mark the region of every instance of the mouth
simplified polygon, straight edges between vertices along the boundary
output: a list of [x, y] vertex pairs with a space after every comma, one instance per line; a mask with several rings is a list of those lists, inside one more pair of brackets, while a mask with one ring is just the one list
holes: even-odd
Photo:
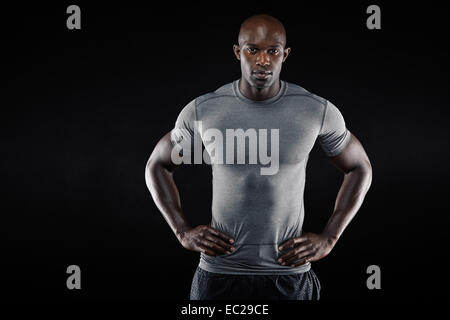
[[258, 70], [260, 71], [253, 71], [252, 74], [256, 79], [261, 80], [265, 80], [269, 78], [272, 74], [272, 72], [268, 71]]

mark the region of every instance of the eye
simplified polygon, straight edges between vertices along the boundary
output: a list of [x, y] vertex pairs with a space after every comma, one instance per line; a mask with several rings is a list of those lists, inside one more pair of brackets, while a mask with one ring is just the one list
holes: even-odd
[[279, 49], [270, 49], [270, 53], [273, 54], [278, 54], [279, 53]]
[[256, 48], [252, 47], [250, 47], [247, 49], [249, 53], [256, 53], [257, 49], [256, 51]]

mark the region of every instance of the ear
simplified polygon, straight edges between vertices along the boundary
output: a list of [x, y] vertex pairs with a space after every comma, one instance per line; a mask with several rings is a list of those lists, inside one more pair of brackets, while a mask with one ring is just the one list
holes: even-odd
[[237, 44], [233, 45], [233, 50], [235, 55], [238, 60], [240, 60], [240, 50], [239, 45], [235, 45]]
[[283, 62], [285, 62], [285, 61], [289, 55], [291, 50], [291, 48], [285, 48], [283, 54]]

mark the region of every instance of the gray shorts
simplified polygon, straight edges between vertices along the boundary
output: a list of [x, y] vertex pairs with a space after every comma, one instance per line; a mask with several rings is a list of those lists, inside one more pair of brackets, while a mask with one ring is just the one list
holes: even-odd
[[264, 300], [319, 300], [321, 286], [319, 280], [312, 269], [303, 273], [284, 275], [239, 275], [212, 273], [197, 267], [193, 279], [190, 294], [190, 300], [251, 300], [255, 299]]

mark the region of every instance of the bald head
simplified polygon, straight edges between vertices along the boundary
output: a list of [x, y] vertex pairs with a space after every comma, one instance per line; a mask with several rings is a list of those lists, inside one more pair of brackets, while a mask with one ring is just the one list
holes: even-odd
[[250, 17], [245, 20], [241, 25], [238, 38], [238, 42], [240, 46], [246, 43], [251, 42], [255, 39], [266, 39], [274, 43], [278, 43], [284, 48], [286, 44], [286, 32], [284, 27], [282, 23], [277, 19], [272, 16], [265, 14], [259, 14]]
[[291, 49], [286, 47], [286, 34], [284, 26], [278, 19], [266, 14], [259, 14], [247, 18], [241, 25], [238, 40], [238, 45], [234, 45], [233, 49], [237, 59], [240, 60], [242, 75], [240, 89], [245, 90], [244, 86], [258, 91], [258, 96], [263, 91], [270, 96], [270, 92], [274, 93], [278, 92], [280, 85], [279, 77], [282, 65], [289, 54]]

